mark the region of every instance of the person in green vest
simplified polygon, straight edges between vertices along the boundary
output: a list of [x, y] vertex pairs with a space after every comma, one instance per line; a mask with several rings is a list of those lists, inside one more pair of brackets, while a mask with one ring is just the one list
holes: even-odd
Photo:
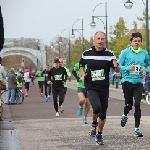
[[17, 88], [21, 90], [19, 91], [22, 91], [23, 83], [23, 76], [22, 69], [18, 69], [20, 70], [17, 72]]
[[77, 113], [80, 117], [81, 116], [83, 112], [83, 106], [85, 103], [84, 112], [83, 123], [86, 124], [88, 123], [87, 116], [88, 113], [90, 109], [90, 102], [88, 98], [87, 97], [87, 92], [85, 88], [84, 83], [81, 79], [82, 75], [82, 72], [81, 74], [79, 63], [76, 63], [72, 71], [72, 73], [77, 80], [77, 90], [79, 101], [79, 105]]
[[[59, 60], [60, 63], [59, 64], [60, 66], [65, 68], [67, 73], [67, 77], [65, 78], [70, 79], [71, 78], [71, 74], [68, 68], [63, 66], [63, 61], [64, 60], [60, 59]], [[64, 84], [64, 100], [66, 95], [68, 85], [67, 82]], [[62, 105], [61, 104], [61, 108], [59, 109], [61, 109], [61, 113], [63, 113], [64, 109]]]
[[43, 78], [42, 74], [43, 70], [42, 67], [41, 65], [39, 70], [37, 70], [36, 75], [38, 81], [39, 91], [41, 94], [40, 94], [42, 98], [43, 96], [43, 92], [44, 80], [44, 76]]

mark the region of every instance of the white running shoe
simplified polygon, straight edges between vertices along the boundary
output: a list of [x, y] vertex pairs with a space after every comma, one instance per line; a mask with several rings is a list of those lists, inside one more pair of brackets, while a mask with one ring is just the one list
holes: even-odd
[[57, 111], [55, 116], [58, 117], [59, 115], [59, 113]]

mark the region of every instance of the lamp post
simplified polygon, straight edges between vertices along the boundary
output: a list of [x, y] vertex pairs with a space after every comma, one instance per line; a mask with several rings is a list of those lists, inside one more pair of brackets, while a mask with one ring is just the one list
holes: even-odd
[[100, 19], [103, 23], [104, 25], [104, 22], [99, 18], [101, 17], [105, 17], [105, 22], [104, 29], [106, 29], [106, 46], [108, 49], [108, 38], [107, 31], [108, 33], [107, 20], [107, 16], [108, 18], [107, 13], [107, 3], [101, 3], [97, 4], [93, 10], [93, 14], [94, 12], [98, 5], [99, 6], [101, 4], [105, 4], [105, 16], [92, 16], [92, 21], [91, 25], [90, 23], [91, 27], [95, 28], [96, 27], [96, 23], [94, 22], [94, 18]]
[[73, 27], [76, 22], [82, 19], [78, 19], [73, 23], [72, 28], [72, 32], [71, 37], [74, 38], [75, 37], [74, 32], [76, 30], [82, 30], [82, 51], [84, 51], [84, 43], [83, 30], [84, 30], [83, 27], [83, 18], [82, 21], [82, 28], [80, 29], [74, 29]]
[[69, 69], [71, 66], [71, 48], [70, 35], [70, 29], [68, 28], [69, 29], [64, 29], [61, 31], [59, 44], [63, 43], [62, 42], [62, 40], [61, 33], [62, 35], [63, 31], [68, 30], [69, 32], [69, 40], [68, 44], [69, 46], [68, 57]]
[[[149, 24], [148, 11], [148, 0], [146, 0], [146, 5], [143, 0], [142, 1], [145, 7], [146, 17], [146, 21], [145, 19], [146, 23], [146, 49], [148, 52], [149, 54]], [[133, 5], [133, 4], [130, 0], [126, 1], [128, 2], [125, 2], [124, 6], [126, 7], [124, 8], [131, 9]]]

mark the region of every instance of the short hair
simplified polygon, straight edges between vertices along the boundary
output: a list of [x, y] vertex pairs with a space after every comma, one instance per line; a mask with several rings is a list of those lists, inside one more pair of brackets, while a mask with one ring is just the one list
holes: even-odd
[[133, 38], [137, 38], [137, 37], [141, 38], [141, 43], [142, 41], [142, 34], [138, 32], [134, 33], [132, 33], [132, 37], [130, 39], [131, 42], [133, 39]]
[[15, 71], [13, 67], [12, 69], [11, 67], [10, 72], [14, 72]]
[[95, 39], [97, 34], [100, 33], [104, 34], [106, 40], [106, 34], [102, 31], [97, 31], [94, 35], [94, 39]]

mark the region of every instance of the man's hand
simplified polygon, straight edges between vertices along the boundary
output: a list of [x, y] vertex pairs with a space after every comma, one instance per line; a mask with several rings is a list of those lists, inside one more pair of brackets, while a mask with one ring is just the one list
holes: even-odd
[[135, 70], [135, 65], [133, 63], [130, 67], [130, 70], [133, 71]]
[[51, 84], [51, 81], [48, 81], [47, 84]]
[[67, 83], [64, 81], [62, 81], [63, 85], [65, 85]]
[[117, 60], [115, 59], [113, 59], [113, 64], [116, 69], [118, 67]]
[[83, 74], [85, 75], [81, 75], [83, 76], [80, 78], [83, 83], [85, 79], [86, 76], [87, 78], [87, 73]]
[[143, 77], [147, 76], [146, 75], [146, 71], [143, 71], [142, 74]]

